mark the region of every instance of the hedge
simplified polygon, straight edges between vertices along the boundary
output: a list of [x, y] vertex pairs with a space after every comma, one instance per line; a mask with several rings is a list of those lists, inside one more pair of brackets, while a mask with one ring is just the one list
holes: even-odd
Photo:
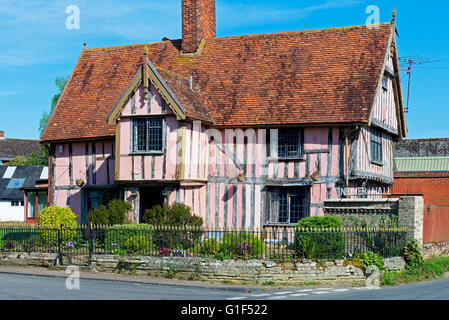
[[327, 231], [325, 232], [319, 231], [328, 228], [340, 229], [343, 225], [342, 220], [336, 217], [328, 216], [319, 217], [318, 216], [301, 219], [296, 226], [294, 247], [296, 252], [297, 257], [308, 259], [339, 259], [343, 258], [345, 251], [345, 237], [343, 232], [339, 231]]

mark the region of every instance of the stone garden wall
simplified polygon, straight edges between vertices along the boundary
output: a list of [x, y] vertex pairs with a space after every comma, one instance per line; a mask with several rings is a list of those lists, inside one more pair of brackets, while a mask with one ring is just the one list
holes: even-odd
[[133, 257], [103, 256], [93, 256], [92, 269], [96, 271], [115, 272], [131, 272], [136, 274], [196, 280], [206, 280], [210, 282], [229, 283], [268, 284], [276, 284], [303, 285], [320, 283], [325, 284], [334, 284], [365, 285], [365, 277], [362, 270], [351, 265], [344, 266], [343, 261], [319, 263], [315, 262], [299, 263], [286, 263], [278, 264], [272, 261], [254, 260], [245, 261], [233, 260], [221, 260], [197, 258], [167, 257]]
[[449, 256], [449, 243], [447, 240], [446, 242], [430, 243], [425, 243], [423, 244], [422, 253], [424, 259], [431, 258], [437, 256]]
[[366, 199], [332, 199], [324, 201], [324, 211], [326, 215], [336, 216], [342, 219], [345, 227], [353, 227], [355, 222], [359, 223], [363, 220], [371, 227], [390, 227], [389, 221], [396, 221], [399, 227], [406, 227], [406, 240], [411, 241], [416, 240], [421, 247], [423, 247], [423, 219], [424, 201], [422, 196], [402, 196], [398, 198]]
[[362, 220], [370, 227], [390, 227], [389, 222], [398, 220], [398, 215], [399, 199], [378, 199], [348, 198], [346, 199], [330, 199], [324, 201], [324, 215], [335, 216], [339, 218], [343, 221], [345, 227], [359, 227]]
[[[316, 262], [310, 261], [302, 262], [276, 263], [272, 261], [258, 260], [222, 260], [187, 257], [159, 257], [137, 256], [101, 255], [93, 255], [91, 261], [90, 270], [96, 272], [121, 273], [190, 280], [204, 280], [211, 282], [230, 284], [249, 284], [308, 285], [318, 284], [327, 285], [346, 285], [363, 286], [367, 285], [367, 277], [363, 270], [343, 260], [328, 262]], [[58, 255], [47, 253], [10, 253], [2, 252], [0, 256], [0, 264], [7, 265], [50, 267], [55, 265]], [[401, 270], [406, 266], [402, 257], [383, 259], [387, 270]]]
[[7, 265], [29, 266], [42, 267], [49, 267], [54, 266], [56, 262], [58, 257], [58, 253], [33, 253], [11, 252], [0, 252], [0, 264]]

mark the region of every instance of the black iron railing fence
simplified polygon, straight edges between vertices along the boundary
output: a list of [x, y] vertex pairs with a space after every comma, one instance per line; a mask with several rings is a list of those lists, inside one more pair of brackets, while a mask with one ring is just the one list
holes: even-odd
[[90, 225], [62, 226], [50, 226], [4, 224], [0, 226], [0, 252], [44, 252], [57, 253], [60, 257], [72, 255], [89, 256], [103, 254], [198, 257], [211, 257], [219, 259], [246, 259], [295, 260], [299, 259], [326, 260], [347, 259], [359, 252], [371, 251], [386, 257], [401, 255], [406, 242], [405, 229], [395, 228], [377, 228], [305, 229], [279, 227], [256, 229], [192, 228], [192, 227], [137, 225], [96, 226]]

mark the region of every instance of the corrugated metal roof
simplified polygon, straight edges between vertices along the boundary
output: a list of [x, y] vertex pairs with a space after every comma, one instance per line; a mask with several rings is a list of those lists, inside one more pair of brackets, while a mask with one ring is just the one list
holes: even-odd
[[439, 171], [449, 171], [449, 157], [406, 157], [402, 158], [395, 158], [395, 168], [396, 172], [416, 172]]

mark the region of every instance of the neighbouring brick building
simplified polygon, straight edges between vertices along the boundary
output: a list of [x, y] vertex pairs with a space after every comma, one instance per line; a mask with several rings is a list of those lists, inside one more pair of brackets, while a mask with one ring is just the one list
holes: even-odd
[[397, 143], [395, 149], [395, 158], [394, 193], [405, 194], [423, 194], [425, 204], [442, 205], [449, 205], [449, 138], [440, 138], [438, 139], [413, 139], [403, 140]]

